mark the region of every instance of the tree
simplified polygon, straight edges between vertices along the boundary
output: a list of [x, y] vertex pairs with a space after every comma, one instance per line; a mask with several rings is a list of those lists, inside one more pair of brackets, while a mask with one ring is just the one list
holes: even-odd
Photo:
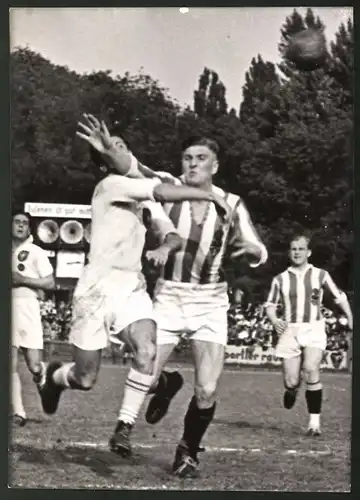
[[226, 90], [217, 73], [205, 67], [199, 79], [199, 87], [194, 93], [194, 110], [198, 117], [205, 118], [209, 120], [215, 119], [226, 114], [227, 113]]
[[253, 58], [249, 69], [245, 74], [245, 83], [243, 87], [243, 100], [240, 107], [240, 119], [242, 123], [250, 125], [255, 120], [259, 136], [259, 140], [274, 135], [279, 118], [279, 93], [281, 83], [274, 64], [270, 62], [265, 62], [259, 54], [257, 59]]

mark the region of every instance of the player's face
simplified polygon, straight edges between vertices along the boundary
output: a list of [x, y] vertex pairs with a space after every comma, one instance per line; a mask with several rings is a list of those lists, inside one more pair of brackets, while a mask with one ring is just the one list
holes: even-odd
[[310, 256], [311, 252], [308, 247], [308, 241], [304, 238], [299, 238], [290, 243], [290, 261], [295, 267], [299, 267], [307, 263]]
[[[113, 146], [117, 152], [129, 152], [129, 150], [126, 145], [124, 141], [120, 137], [116, 136], [111, 136], [111, 141]], [[100, 169], [103, 173], [108, 173], [111, 169], [107, 166], [101, 166]]]
[[18, 240], [24, 241], [29, 237], [30, 233], [30, 226], [28, 218], [26, 215], [18, 214], [13, 217], [12, 224], [12, 237]]
[[111, 140], [114, 147], [119, 151], [128, 151], [128, 149], [124, 141], [120, 137], [116, 136], [112, 136]]
[[182, 170], [186, 184], [196, 187], [200, 187], [205, 184], [211, 184], [213, 175], [218, 171], [218, 162], [215, 154], [207, 146], [195, 145], [185, 149], [182, 155]]

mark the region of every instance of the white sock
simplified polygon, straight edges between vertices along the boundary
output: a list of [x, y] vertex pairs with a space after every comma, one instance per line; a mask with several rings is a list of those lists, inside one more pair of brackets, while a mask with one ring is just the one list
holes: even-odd
[[12, 407], [14, 415], [18, 415], [26, 419], [26, 413], [23, 404], [21, 390], [21, 383], [19, 375], [17, 372], [12, 372], [12, 378], [11, 397]]
[[309, 428], [316, 429], [320, 428], [320, 414], [310, 414], [309, 417]]
[[69, 388], [70, 386], [68, 379], [68, 375], [70, 371], [75, 364], [76, 363], [67, 363], [65, 364], [64, 364], [53, 373], [52, 378], [55, 384], [64, 388]]
[[125, 385], [123, 400], [118, 419], [129, 424], [133, 425], [136, 419], [153, 381], [153, 375], [142, 374], [131, 367]]

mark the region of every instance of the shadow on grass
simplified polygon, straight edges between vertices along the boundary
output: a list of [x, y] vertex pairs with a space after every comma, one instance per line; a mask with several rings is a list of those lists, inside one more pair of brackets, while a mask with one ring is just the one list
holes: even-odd
[[78, 465], [88, 468], [90, 471], [103, 478], [109, 478], [119, 473], [118, 467], [123, 467], [124, 469], [148, 466], [154, 467], [159, 467], [165, 473], [171, 472], [171, 467], [166, 459], [161, 454], [157, 457], [152, 455], [151, 456], [140, 453], [136, 450], [131, 458], [126, 459], [107, 450], [103, 449], [86, 450], [80, 447], [70, 446], [65, 448], [55, 446], [51, 449], [40, 449], [18, 443], [15, 443], [10, 446], [10, 453], [16, 454], [16, 462], [23, 462], [30, 464], [47, 467], [55, 465], [60, 469], [65, 465]]
[[219, 418], [213, 420], [212, 425], [225, 425], [230, 427], [234, 427], [238, 428], [247, 429], [269, 430], [276, 431], [283, 433], [284, 429], [281, 427], [260, 422], [255, 422], [244, 420], [240, 420], [232, 421], [227, 419]]

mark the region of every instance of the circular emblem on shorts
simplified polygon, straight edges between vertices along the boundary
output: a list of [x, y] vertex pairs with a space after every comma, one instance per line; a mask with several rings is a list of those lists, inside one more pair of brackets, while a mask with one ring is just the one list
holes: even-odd
[[25, 269], [25, 268], [24, 264], [20, 263], [19, 265], [18, 263], [18, 267], [17, 265], [19, 271], [24, 271]]
[[20, 252], [18, 256], [18, 260], [21, 262], [25, 261], [27, 258], [29, 254], [29, 251], [26, 251], [24, 250]]

